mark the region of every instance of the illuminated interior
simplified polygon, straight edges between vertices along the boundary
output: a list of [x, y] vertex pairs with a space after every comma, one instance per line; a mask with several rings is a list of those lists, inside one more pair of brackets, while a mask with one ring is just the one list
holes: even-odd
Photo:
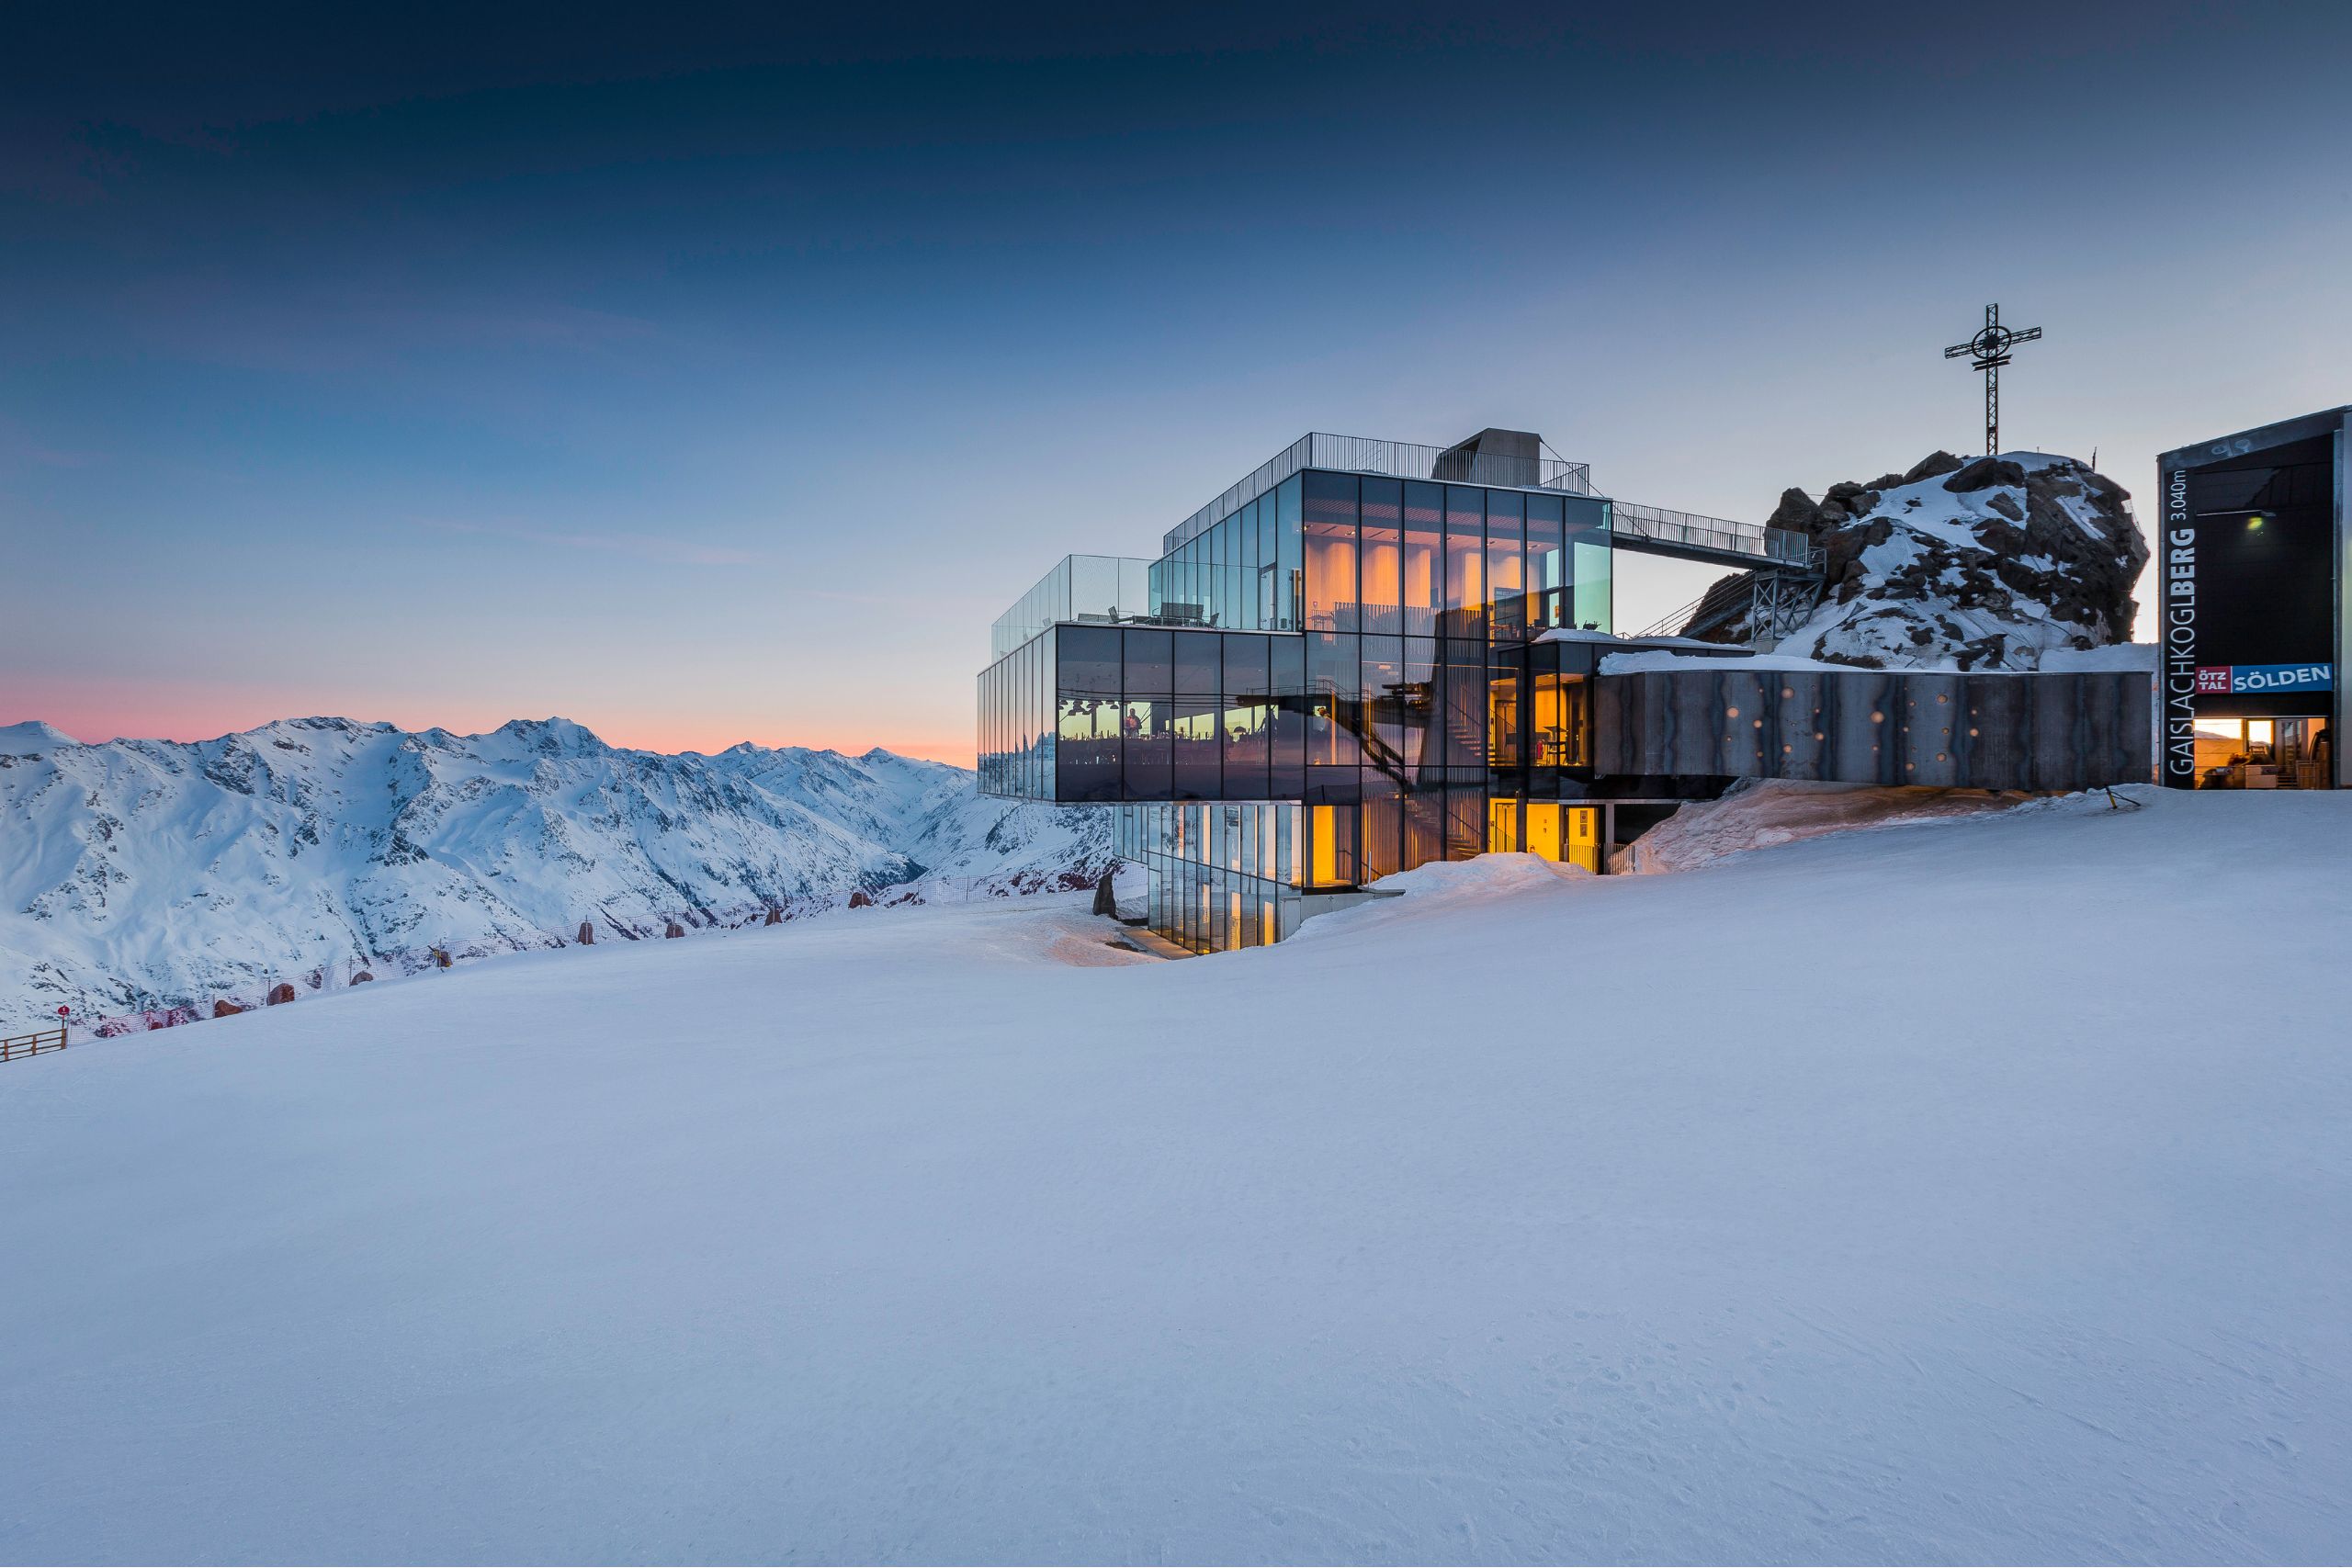
[[2194, 722], [2194, 759], [2199, 789], [2301, 789], [2332, 787], [2330, 773], [2332, 739], [2328, 719], [2315, 716], [2271, 717], [2199, 716]]
[[1493, 797], [1488, 802], [1488, 850], [1491, 853], [1521, 851], [1553, 862], [1577, 865], [1597, 874], [1602, 871], [1600, 835], [1602, 812], [1599, 807], [1565, 805], [1540, 801], [1521, 802], [1510, 797]]

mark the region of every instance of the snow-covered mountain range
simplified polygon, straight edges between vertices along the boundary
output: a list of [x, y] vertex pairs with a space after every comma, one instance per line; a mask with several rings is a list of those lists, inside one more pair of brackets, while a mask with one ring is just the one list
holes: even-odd
[[[2122, 488], [2075, 458], [2021, 451], [1967, 460], [1939, 451], [1903, 473], [1831, 486], [1819, 502], [1796, 488], [1786, 491], [1768, 524], [1808, 533], [1826, 556], [1825, 594], [1803, 626], [1777, 644], [1779, 652], [1860, 666], [2036, 670], [2047, 652], [2087, 650], [2130, 640], [2136, 606], [2132, 591], [2149, 553]], [[1713, 640], [1747, 642], [1748, 573], [1720, 580], [1696, 608], [1687, 633]]]
[[61, 1003], [80, 1019], [258, 1003], [278, 983], [303, 989], [418, 970], [440, 949], [456, 958], [557, 945], [589, 922], [601, 941], [805, 913], [854, 897], [933, 901], [1084, 884], [1110, 861], [1109, 814], [981, 798], [969, 771], [874, 750], [863, 755], [740, 745], [712, 757], [616, 749], [570, 720], [517, 721], [476, 737], [324, 717], [291, 719], [198, 744], [130, 739], [87, 746], [39, 721], [0, 727], [0, 1032], [53, 1020]]

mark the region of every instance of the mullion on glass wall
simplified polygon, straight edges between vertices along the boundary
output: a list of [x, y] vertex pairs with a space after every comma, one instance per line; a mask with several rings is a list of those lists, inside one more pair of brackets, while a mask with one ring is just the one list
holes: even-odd
[[1307, 626], [1311, 631], [1353, 632], [1359, 629], [1357, 477], [1312, 471], [1306, 473], [1304, 529], [1305, 573]]
[[1059, 629], [1050, 627], [1040, 638], [1037, 705], [1041, 743], [1039, 798], [1052, 800], [1057, 795], [1058, 746], [1056, 718], [1056, 685]]
[[1365, 635], [1359, 639], [1361, 650], [1360, 677], [1363, 694], [1361, 737], [1365, 763], [1370, 770], [1402, 778], [1404, 737], [1403, 686], [1403, 638], [1392, 636]]
[[1442, 629], [1446, 637], [1484, 642], [1487, 626], [1484, 535], [1484, 491], [1472, 487], [1446, 486], [1445, 491], [1445, 593]]
[[1227, 799], [1262, 799], [1268, 795], [1270, 750], [1272, 725], [1272, 704], [1269, 665], [1269, 637], [1237, 635], [1227, 637], [1224, 652], [1224, 697], [1221, 719], [1223, 752], [1223, 796]]
[[1309, 697], [1305, 661], [1305, 639], [1295, 635], [1270, 639], [1271, 692], [1272, 702], [1269, 795], [1277, 799], [1298, 799], [1304, 792]]
[[1172, 633], [1167, 629], [1129, 627], [1125, 630], [1123, 692], [1125, 709], [1123, 723], [1125, 791], [1131, 799], [1158, 800], [1169, 799], [1171, 786], [1170, 723], [1173, 695]]
[[1280, 485], [1276, 492], [1277, 629], [1303, 630], [1303, 580], [1302, 551], [1303, 479], [1295, 475]]
[[1363, 760], [1357, 738], [1360, 724], [1361, 693], [1359, 639], [1354, 634], [1310, 633], [1306, 637], [1306, 675], [1309, 691], [1306, 763], [1311, 767], [1353, 767]]
[[1562, 497], [1526, 497], [1525, 586], [1530, 628], [1560, 626], [1569, 607], [1563, 604], [1566, 567]]
[[1578, 499], [1568, 502], [1569, 565], [1574, 603], [1572, 625], [1605, 631], [1613, 629], [1612, 558], [1609, 546], [1609, 502]]
[[1489, 491], [1487, 497], [1487, 560], [1493, 637], [1517, 636], [1526, 621], [1523, 596], [1523, 498], [1515, 492]]
[[1368, 633], [1391, 634], [1402, 631], [1402, 483], [1397, 479], [1366, 477], [1361, 480], [1360, 573], [1361, 629]]
[[1438, 631], [1437, 618], [1444, 602], [1443, 488], [1439, 484], [1416, 481], [1403, 485], [1401, 582], [1402, 630], [1408, 635], [1431, 636]]

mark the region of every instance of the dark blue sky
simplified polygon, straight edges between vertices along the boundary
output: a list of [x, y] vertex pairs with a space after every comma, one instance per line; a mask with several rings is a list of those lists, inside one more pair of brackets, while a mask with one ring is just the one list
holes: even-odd
[[[2007, 380], [2007, 444], [2079, 453], [2143, 491], [2158, 449], [2352, 398], [2352, 6], [1630, 7], [1476, 12], [1252, 7], [1107, 19], [1093, 9], [946, 17], [878, 7], [809, 26], [763, 8], [414, 10], [354, 19], [316, 6], [14, 17], [0, 114], [0, 536], [14, 588], [0, 632], [0, 721], [40, 715], [80, 734], [207, 735], [297, 711], [468, 728], [560, 712], [622, 741], [712, 747], [742, 738], [968, 756], [972, 677], [993, 615], [1067, 549], [1152, 553], [1159, 532], [1308, 428], [1442, 442], [1490, 423], [1538, 429], [1614, 494], [1732, 515], [1980, 440], [1976, 380], [1939, 356], [1998, 298], [2011, 321], [2047, 328]], [[1645, 623], [1704, 581], [1628, 568], [1620, 624]]]

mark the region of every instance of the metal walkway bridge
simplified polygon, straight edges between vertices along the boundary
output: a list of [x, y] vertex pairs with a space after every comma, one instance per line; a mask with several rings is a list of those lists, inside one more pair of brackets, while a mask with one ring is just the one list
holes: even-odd
[[1813, 563], [1812, 538], [1803, 532], [1701, 515], [1634, 502], [1611, 500], [1611, 547], [1740, 569], [1774, 569], [1804, 570]]

